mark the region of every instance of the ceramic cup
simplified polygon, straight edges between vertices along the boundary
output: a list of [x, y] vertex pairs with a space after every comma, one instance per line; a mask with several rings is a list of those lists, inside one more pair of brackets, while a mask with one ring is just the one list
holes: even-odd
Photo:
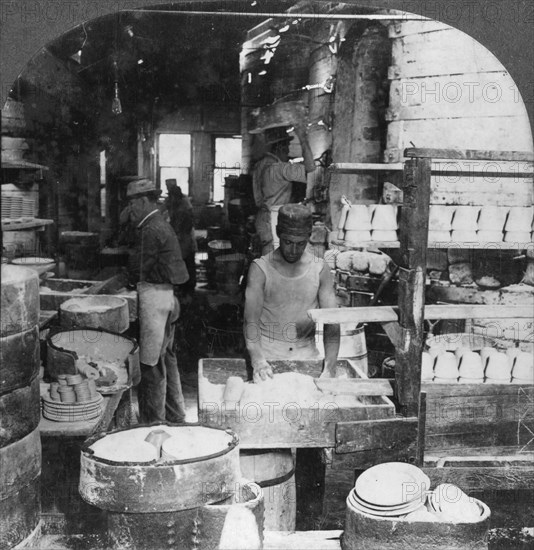
[[429, 231], [436, 232], [449, 232], [452, 228], [452, 219], [455, 211], [455, 207], [443, 205], [430, 205], [429, 210]]
[[526, 232], [530, 233], [533, 220], [533, 215], [534, 211], [533, 207], [511, 207], [506, 220], [505, 229], [506, 232]]
[[511, 377], [511, 368], [506, 353], [498, 352], [490, 355], [488, 358], [485, 370], [485, 377], [493, 382], [491, 383], [497, 383], [493, 381], [510, 381]]
[[436, 357], [434, 369], [435, 376], [438, 378], [449, 379], [455, 379], [459, 377], [458, 368], [456, 358], [454, 354], [446, 351], [441, 353]]
[[516, 356], [512, 371], [512, 377], [524, 380], [529, 380], [534, 384], [534, 357], [530, 353], [524, 352], [519, 352]]
[[499, 206], [487, 205], [481, 208], [477, 223], [479, 231], [489, 231], [502, 233], [508, 212], [508, 208]]
[[479, 214], [480, 208], [473, 206], [457, 206], [454, 213], [451, 226], [453, 230], [477, 231], [478, 227], [477, 222]]
[[397, 209], [396, 205], [380, 204], [375, 206], [373, 213], [371, 224], [373, 230], [390, 231], [394, 231], [398, 228], [397, 215]]
[[397, 242], [398, 238], [396, 230], [373, 230], [371, 233], [371, 240], [378, 242]]
[[471, 351], [466, 351], [461, 357], [459, 367], [459, 371], [460, 377], [465, 378], [483, 378], [484, 374], [484, 369], [482, 364], [482, 360], [479, 354], [475, 352]]
[[361, 205], [352, 205], [347, 215], [347, 218], [344, 227], [345, 231], [367, 231], [371, 229], [371, 225], [369, 213], [367, 206], [359, 204]]
[[369, 242], [371, 239], [371, 232], [367, 230], [345, 230], [345, 241], [352, 244], [357, 245], [363, 242]]

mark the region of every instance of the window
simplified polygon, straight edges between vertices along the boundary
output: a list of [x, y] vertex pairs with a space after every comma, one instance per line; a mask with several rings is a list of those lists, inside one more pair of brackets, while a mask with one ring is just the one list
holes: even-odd
[[230, 175], [239, 175], [241, 172], [241, 154], [242, 142], [241, 137], [219, 137], [215, 139], [215, 164], [213, 178], [213, 202], [224, 201], [224, 186], [225, 182], [224, 178]]
[[158, 137], [158, 163], [160, 171], [160, 180], [162, 196], [166, 196], [167, 192], [164, 180], [173, 178], [177, 180], [177, 185], [180, 186], [184, 195], [189, 195], [189, 173], [191, 165], [191, 136], [188, 134], [160, 134]]

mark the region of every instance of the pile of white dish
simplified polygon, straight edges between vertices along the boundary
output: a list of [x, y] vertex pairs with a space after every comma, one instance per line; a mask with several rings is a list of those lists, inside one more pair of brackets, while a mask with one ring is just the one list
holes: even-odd
[[367, 516], [384, 519], [410, 521], [424, 521], [462, 523], [474, 523], [482, 520], [490, 511], [482, 502], [468, 496], [458, 487], [449, 483], [438, 485], [434, 490], [430, 490], [430, 479], [422, 470], [411, 464], [396, 462], [390, 462], [371, 467], [361, 474], [347, 497], [347, 507]]
[[471, 206], [459, 206], [431, 205], [429, 211], [429, 230], [428, 239], [430, 243], [441, 242], [478, 242], [482, 243], [495, 242], [526, 243], [534, 241], [534, 207], [517, 207], [485, 206], [481, 207]]
[[367, 251], [361, 251], [349, 250], [340, 252], [339, 250], [333, 249], [325, 252], [324, 259], [331, 269], [337, 269], [345, 272], [349, 272], [357, 274], [369, 274], [377, 276], [381, 276], [386, 272], [392, 259], [386, 254]]
[[398, 238], [397, 232], [398, 226], [397, 215], [398, 217], [398, 209], [395, 205], [383, 204], [364, 205], [360, 204], [354, 205], [344, 205], [341, 214], [338, 224], [338, 239], [342, 240], [351, 245], [357, 245], [363, 242], [373, 241], [378, 242], [395, 242]]
[[479, 383], [500, 384], [514, 383], [519, 384], [534, 384], [534, 358], [532, 354], [522, 351], [517, 348], [510, 348], [505, 352], [489, 347], [484, 347], [478, 352], [462, 347], [457, 348], [454, 352], [445, 350], [439, 347], [432, 347], [429, 351], [422, 354], [422, 372], [421, 377], [423, 381], [432, 381], [436, 383], [452, 383], [475, 384]]

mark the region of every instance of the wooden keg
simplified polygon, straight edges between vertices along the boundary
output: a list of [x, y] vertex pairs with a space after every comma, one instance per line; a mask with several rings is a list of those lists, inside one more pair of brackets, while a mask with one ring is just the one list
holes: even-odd
[[129, 328], [129, 311], [128, 304], [125, 298], [107, 295], [103, 296], [98, 296], [77, 297], [67, 300], [60, 305], [60, 318], [61, 326], [66, 329], [78, 327], [101, 328], [118, 333], [122, 333]]
[[38, 425], [40, 418], [40, 404], [38, 371], [40, 363], [38, 328], [39, 302], [39, 281], [37, 271], [17, 266], [1, 265], [0, 343], [0, 548], [11, 548], [26, 541], [38, 530], [40, 518], [40, 495], [39, 486], [41, 466], [41, 449]]
[[12, 548], [31, 537], [39, 527], [40, 515], [40, 484], [41, 462], [41, 445], [39, 432], [37, 428], [25, 437], [0, 449], [0, 548]]
[[240, 451], [240, 458], [241, 470], [244, 477], [252, 479], [263, 489], [265, 513], [265, 529], [271, 531], [294, 531], [296, 522], [296, 493], [294, 460], [291, 449], [271, 449], [265, 450], [248, 449]]
[[126, 513], [108, 512], [108, 529], [110, 542], [113, 548], [119, 550], [144, 550], [148, 548], [194, 548], [200, 550], [210, 550], [216, 548], [236, 549], [240, 548], [253, 550], [263, 548], [263, 499], [262, 490], [255, 484], [244, 480], [239, 482], [236, 495], [221, 502], [185, 510], [157, 513]]

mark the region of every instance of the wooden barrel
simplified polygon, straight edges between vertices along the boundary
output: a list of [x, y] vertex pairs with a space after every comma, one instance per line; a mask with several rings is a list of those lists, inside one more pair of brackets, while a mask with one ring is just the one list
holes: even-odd
[[235, 549], [240, 548], [253, 550], [263, 548], [263, 499], [262, 490], [255, 484], [244, 480], [239, 482], [236, 496], [229, 498], [222, 502], [186, 510], [158, 513], [126, 513], [108, 512], [108, 535], [113, 548], [119, 550], [144, 550], [150, 548], [194, 548], [200, 550], [211, 550], [217, 548]]
[[241, 470], [244, 477], [252, 479], [263, 489], [265, 513], [265, 529], [271, 531], [294, 531], [296, 520], [296, 493], [294, 460], [291, 449], [274, 449], [264, 450], [249, 449], [240, 451], [240, 458]]
[[40, 518], [40, 496], [39, 485], [41, 466], [41, 450], [38, 426], [40, 418], [40, 403], [38, 371], [40, 362], [38, 325], [39, 305], [39, 281], [37, 271], [28, 268], [1, 265], [0, 346], [0, 548], [11, 548], [28, 540], [38, 530]]
[[[238, 439], [234, 432], [195, 425], [163, 425], [142, 427], [99, 434], [88, 439], [82, 448], [79, 490], [83, 499], [90, 504], [109, 511], [124, 513], [172, 512], [194, 508], [222, 501], [230, 496], [241, 478], [239, 466]], [[155, 429], [161, 429], [183, 442], [188, 459], [166, 459], [163, 463], [150, 462], [146, 463], [120, 462], [97, 456], [94, 449], [103, 441], [113, 444], [123, 441], [132, 446], [144, 441], [148, 434]]]
[[21, 439], [0, 449], [0, 548], [12, 548], [26, 540], [38, 529], [40, 518], [40, 484], [41, 462], [41, 445], [39, 432], [37, 429]]
[[129, 310], [127, 301], [124, 298], [115, 296], [94, 296], [80, 297], [73, 298], [64, 302], [60, 306], [60, 318], [61, 326], [66, 329], [78, 327], [83, 327], [109, 330], [120, 334], [129, 328]]
[[487, 550], [490, 514], [490, 510], [484, 503], [477, 501], [484, 511], [477, 523], [430, 522], [420, 521], [403, 521], [398, 518], [390, 519], [371, 516], [355, 509], [347, 502], [345, 525], [341, 546], [343, 550], [359, 550], [363, 548], [370, 550], [426, 550], [430, 548], [438, 550], [466, 550]]

